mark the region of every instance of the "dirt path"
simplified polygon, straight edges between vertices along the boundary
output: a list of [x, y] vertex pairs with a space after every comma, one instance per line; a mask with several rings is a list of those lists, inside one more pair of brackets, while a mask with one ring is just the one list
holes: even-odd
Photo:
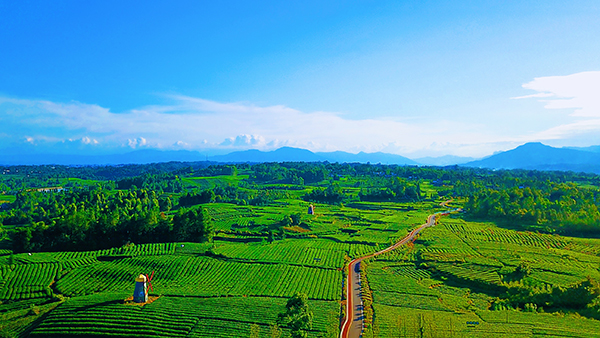
[[[448, 215], [450, 211], [440, 213], [436, 213], [428, 216], [427, 222], [411, 232], [401, 240], [389, 247], [385, 249], [369, 255], [357, 258], [351, 261], [348, 266], [348, 275], [346, 287], [347, 302], [346, 307], [346, 317], [341, 327], [340, 338], [359, 338], [363, 332], [364, 321], [363, 306], [361, 296], [360, 273], [360, 264], [362, 260], [369, 258], [391, 251], [408, 242], [413, 240], [419, 232], [428, 227], [435, 225], [436, 217]], [[445, 206], [448, 201], [441, 204]]]

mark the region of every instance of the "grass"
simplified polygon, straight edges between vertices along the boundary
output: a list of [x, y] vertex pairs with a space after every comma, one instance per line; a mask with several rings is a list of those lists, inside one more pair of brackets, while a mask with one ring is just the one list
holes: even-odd
[[376, 335], [380, 337], [502, 337], [529, 336], [578, 337], [600, 337], [597, 321], [579, 317], [549, 314], [538, 314], [514, 311], [478, 311], [470, 313], [463, 313], [429, 310], [424, 310], [404, 307], [375, 304], [375, 313], [384, 314], [379, 316], [374, 329]]
[[16, 198], [16, 196], [14, 195], [0, 195], [0, 204], [5, 203], [11, 203], [15, 202]]
[[249, 175], [244, 175], [228, 176], [222, 175], [224, 176], [200, 177], [183, 177], [182, 181], [190, 186], [199, 187], [197, 188], [206, 189], [224, 185], [232, 185], [237, 186], [241, 180], [249, 179]]
[[[127, 295], [118, 293], [109, 293], [101, 296], [97, 295], [81, 297], [68, 301], [44, 319], [31, 334], [31, 337], [91, 335], [103, 335], [136, 336], [143, 334], [147, 336], [176, 337], [241, 337], [248, 336], [251, 324], [257, 324], [265, 334], [270, 324], [276, 321], [277, 316], [285, 307], [286, 300], [281, 298], [249, 297], [232, 297], [206, 298], [163, 296], [154, 302], [143, 307], [139, 307], [124, 305], [122, 299]], [[334, 302], [308, 301], [316, 316], [310, 337], [326, 336], [330, 326], [330, 319], [336, 318], [338, 305]], [[110, 318], [110, 321], [102, 321], [103, 318]]]
[[271, 243], [228, 243], [219, 241], [215, 245], [214, 253], [230, 258], [251, 262], [262, 262], [292, 264], [337, 269], [343, 268], [344, 262], [344, 257], [349, 249], [349, 245], [324, 239], [288, 239]]
[[[204, 204], [218, 233], [214, 243], [171, 243], [134, 245], [129, 247], [87, 252], [59, 252], [10, 255], [9, 250], [0, 255], [0, 316], [11, 323], [0, 327], [6, 334], [61, 337], [95, 335], [188, 337], [247, 337], [252, 325], [258, 325], [261, 336], [269, 336], [269, 326], [283, 309], [288, 298], [297, 292], [307, 292], [315, 320], [309, 337], [338, 337], [344, 268], [350, 258], [360, 257], [383, 249], [426, 221], [428, 215], [445, 209], [436, 200], [413, 203], [393, 203], [351, 202], [344, 205], [315, 204], [315, 215], [307, 215], [308, 202], [291, 197], [266, 206], [242, 206], [220, 203]], [[600, 240], [575, 238], [503, 229], [489, 222], [467, 222], [459, 216], [443, 217], [436, 226], [424, 230], [414, 242], [362, 263], [363, 275], [372, 291], [374, 320], [364, 337], [512, 337], [516, 335], [533, 336], [600, 337], [600, 321], [583, 317], [573, 309], [547, 309], [550, 313], [525, 312], [521, 309], [491, 311], [492, 305], [508, 285], [524, 284], [567, 286], [590, 277], [600, 280]], [[154, 294], [162, 297], [143, 307], [125, 306], [121, 301], [133, 292], [133, 280], [138, 274], [155, 271]], [[182, 178], [188, 185], [204, 189], [218, 185], [237, 184], [249, 175]], [[285, 230], [286, 238], [268, 242], [270, 229], [280, 231], [281, 221], [291, 214], [301, 214], [301, 225]], [[431, 196], [442, 189], [425, 181], [421, 183], [422, 192]], [[354, 180], [338, 182], [347, 192], [356, 195], [361, 189], [352, 187]], [[521, 278], [514, 273], [520, 265], [528, 266], [532, 272]], [[289, 191], [295, 197], [300, 197], [313, 187]], [[94, 181], [72, 180], [79, 184], [94, 184]], [[461, 202], [456, 200], [450, 207], [459, 207]]]
[[60, 179], [60, 181], [63, 186], [69, 183], [71, 183], [75, 185], [88, 186], [92, 186], [102, 182], [103, 181], [95, 180], [88, 180], [77, 178], [63, 178], [65, 179]]
[[[132, 291], [134, 278], [139, 274], [155, 271], [153, 285], [162, 299], [143, 308], [150, 317], [162, 318], [160, 327], [150, 328], [144, 332], [149, 335], [177, 336], [177, 330], [166, 330], [163, 326], [169, 326], [168, 314], [148, 311], [162, 303], [174, 307], [174, 301], [202, 300], [207, 311], [181, 327], [189, 327], [185, 334], [201, 337], [215, 331], [213, 325], [221, 327], [223, 336], [246, 335], [252, 322], [258, 324], [265, 333], [274, 316], [262, 316], [260, 306], [243, 303], [250, 299], [281, 305], [296, 292], [307, 293], [313, 307], [320, 307], [315, 312], [315, 330], [310, 336], [337, 336], [342, 293], [343, 268], [348, 256], [356, 257], [377, 251], [405, 233], [415, 224], [422, 224], [433, 205], [387, 203], [374, 208], [374, 204], [361, 208], [316, 204], [316, 215], [305, 214], [309, 203], [290, 198], [269, 206], [241, 206], [219, 203], [205, 205], [218, 231], [226, 235], [225, 239], [205, 244], [192, 243], [146, 244], [88, 252], [64, 252], [5, 255], [0, 258], [0, 263], [6, 264], [11, 260], [14, 265], [0, 279], [0, 291], [18, 302], [27, 302], [35, 298], [39, 289], [48, 297], [59, 295], [72, 298], [50, 314], [36, 327], [31, 336], [89, 335], [101, 318], [114, 318], [108, 313], [113, 312], [123, 319], [136, 320], [136, 314], [122, 311], [140, 311], [129, 308], [123, 309], [114, 302]], [[295, 213], [302, 214], [302, 227], [307, 232], [297, 233], [290, 231], [289, 235], [307, 236], [303, 238], [290, 238], [273, 242], [242, 243], [226, 240], [228, 235], [234, 238], [244, 238], [253, 233], [264, 234], [270, 229], [277, 229], [283, 217]], [[217, 308], [235, 308], [235, 304], [254, 308], [260, 320], [250, 318], [242, 326], [231, 321], [231, 313], [217, 316]], [[107, 334], [129, 335], [126, 324], [100, 324], [98, 331]], [[189, 178], [197, 184], [233, 183], [244, 178], [242, 177]], [[37, 278], [38, 289], [29, 289], [26, 277]], [[35, 269], [26, 274], [16, 272], [24, 269]], [[89, 312], [88, 307], [103, 313]], [[69, 331], [63, 325], [77, 328]], [[39, 298], [40, 303], [49, 298]], [[227, 305], [225, 299], [233, 302]]]
[[[583, 280], [588, 276], [600, 280], [600, 258], [597, 251], [600, 247], [600, 240], [573, 238], [502, 229], [491, 223], [467, 222], [455, 216], [441, 219], [438, 225], [423, 232], [411, 247], [404, 247], [369, 262], [363, 268], [373, 294], [375, 321], [365, 336], [370, 337], [396, 336], [401, 337], [434, 337], [438, 336], [453, 337], [506, 337], [518, 335], [540, 335], [574, 337], [600, 337], [600, 321], [583, 317], [574, 309], [548, 309], [551, 313], [534, 313], [521, 310], [491, 311], [491, 305], [499, 295], [497, 289], [516, 283], [531, 283], [541, 285], [567, 286]], [[511, 274], [521, 263], [531, 267], [531, 273], [520, 280], [515, 280]], [[476, 325], [471, 325], [466, 322], [480, 322]]]

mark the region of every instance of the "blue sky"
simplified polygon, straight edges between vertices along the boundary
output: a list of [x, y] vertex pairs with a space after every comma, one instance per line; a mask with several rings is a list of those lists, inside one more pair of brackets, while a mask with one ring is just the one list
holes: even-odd
[[600, 8], [598, 1], [381, 1], [217, 2], [31, 1], [0, 1], [0, 148], [4, 151], [32, 151], [54, 153], [112, 153], [148, 148], [197, 150], [212, 153], [252, 148], [268, 150], [284, 146], [302, 147], [315, 151], [382, 151], [412, 157], [447, 155], [483, 156], [535, 140], [554, 146], [586, 146], [600, 144]]

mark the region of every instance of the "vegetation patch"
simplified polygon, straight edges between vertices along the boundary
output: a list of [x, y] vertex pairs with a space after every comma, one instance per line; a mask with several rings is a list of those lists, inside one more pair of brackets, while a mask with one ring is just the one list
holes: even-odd
[[[201, 162], [103, 167], [17, 166], [0, 177], [0, 207], [0, 310], [2, 334], [12, 336], [53, 337], [112, 335], [116, 336], [207, 337], [285, 336], [338, 337], [342, 310], [345, 267], [351, 258], [363, 257], [388, 247], [425, 222], [430, 214], [461, 208], [465, 211], [440, 218], [435, 226], [425, 229], [415, 241], [365, 262], [362, 275], [366, 337], [441, 336], [445, 337], [538, 335], [595, 337], [600, 331], [600, 242], [598, 238], [599, 178], [594, 175], [566, 173], [325, 163], [272, 163], [219, 166]], [[125, 305], [122, 300], [132, 296], [136, 276], [154, 271], [152, 302], [141, 307]]]

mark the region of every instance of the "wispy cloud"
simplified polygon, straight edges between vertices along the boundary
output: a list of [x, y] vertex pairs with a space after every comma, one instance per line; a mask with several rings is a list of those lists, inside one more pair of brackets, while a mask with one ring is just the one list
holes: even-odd
[[549, 98], [539, 101], [545, 103], [545, 108], [550, 109], [574, 109], [570, 115], [580, 117], [600, 117], [600, 71], [588, 71], [565, 76], [552, 76], [535, 78], [533, 81], [523, 84], [523, 88], [534, 90], [540, 93], [517, 97], [513, 99], [540, 98]]
[[[62, 103], [39, 100], [17, 100], [4, 98], [0, 106], [9, 118], [9, 125], [3, 131], [26, 135], [45, 135], [56, 138], [77, 139], [86, 144], [116, 145], [133, 148], [146, 147], [201, 149], [215, 147], [244, 149], [248, 148], [273, 149], [284, 145], [302, 147], [317, 151], [345, 150], [350, 151], [379, 151], [386, 149], [399, 153], [409, 153], [425, 148], [436, 148], [439, 144], [458, 143], [480, 144], [483, 137], [487, 141], [495, 141], [492, 135], [481, 130], [481, 126], [465, 125], [449, 121], [438, 121], [426, 124], [406, 123], [390, 119], [348, 119], [337, 113], [317, 111], [308, 113], [280, 105], [263, 107], [244, 103], [223, 103], [185, 96], [171, 96], [172, 105], [147, 106], [120, 113], [113, 113], [107, 108], [78, 102]], [[32, 137], [33, 141], [43, 136]]]
[[563, 76], [539, 77], [530, 82], [523, 84], [523, 88], [534, 90], [540, 93], [512, 98], [517, 99], [539, 98], [546, 109], [565, 109], [572, 121], [533, 134], [531, 138], [539, 140], [549, 140], [564, 139], [584, 134], [600, 132], [600, 96], [600, 71], [589, 71]]
[[[541, 140], [547, 140], [562, 139], [566, 138], [571, 137], [578, 134], [591, 133], [591, 132], [596, 133], [600, 130], [600, 119], [587, 119], [561, 125], [545, 130], [534, 135], [535, 138]], [[599, 142], [600, 138], [596, 141]]]
[[537, 98], [541, 98], [554, 97], [555, 95], [556, 94], [545, 92], [541, 93], [539, 93], [535, 94], [521, 96], [511, 98], [513, 99], [520, 99]]
[[[100, 148], [115, 147], [134, 149], [145, 147], [168, 149], [192, 149], [196, 150], [220, 148], [226, 150], [255, 148], [265, 150], [286, 146], [302, 147], [315, 151], [383, 151], [406, 155], [441, 155], [445, 154], [481, 156], [531, 140], [562, 138], [570, 133], [600, 129], [596, 120], [586, 120], [524, 135], [508, 135], [494, 126], [454, 121], [450, 119], [430, 121], [417, 120], [409, 122], [382, 118], [350, 119], [339, 113], [319, 111], [305, 112], [281, 105], [259, 106], [249, 103], [224, 103], [180, 95], [172, 95], [170, 104], [146, 106], [119, 113], [111, 112], [109, 108], [78, 102], [61, 103], [42, 100], [29, 100], [0, 98], [0, 134], [8, 134], [33, 144], [57, 142]], [[589, 85], [600, 79], [599, 72], [588, 72], [581, 76], [538, 78], [523, 86], [540, 92], [518, 98], [536, 98], [546, 103], [547, 108], [568, 107], [577, 109], [576, 118], [597, 116], [598, 101], [582, 83]], [[581, 89], [573, 91], [570, 86]]]

